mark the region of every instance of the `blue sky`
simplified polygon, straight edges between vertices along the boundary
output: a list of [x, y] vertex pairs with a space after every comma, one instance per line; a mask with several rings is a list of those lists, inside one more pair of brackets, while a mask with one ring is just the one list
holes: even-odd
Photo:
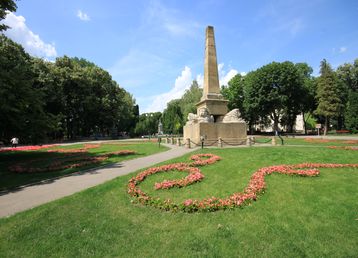
[[325, 57], [334, 68], [341, 64], [351, 62], [358, 57], [358, 1], [339, 0], [279, 1], [234, 1], [216, 0], [196, 1], [122, 0], [118, 1], [110, 0], [59, 0], [55, 1], [41, 0], [23, 0], [17, 2], [18, 8], [16, 12], [8, 15], [4, 22], [12, 27], [5, 34], [25, 47], [31, 54], [51, 60], [64, 55], [81, 57], [93, 62], [110, 72], [114, 80], [133, 95], [140, 107], [140, 113], [162, 111], [168, 101], [175, 98], [179, 98], [190, 85], [193, 79], [197, 79], [201, 84], [203, 72], [205, 28], [209, 25], [214, 25], [221, 85], [226, 84], [231, 77], [238, 73], [247, 73], [273, 61], [307, 62], [314, 70], [314, 75], [318, 74], [320, 61]]

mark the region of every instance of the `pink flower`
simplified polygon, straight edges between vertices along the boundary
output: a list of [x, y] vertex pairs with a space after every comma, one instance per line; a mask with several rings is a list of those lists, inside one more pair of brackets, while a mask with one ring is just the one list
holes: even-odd
[[193, 204], [193, 201], [190, 199], [187, 200], [183, 202], [185, 203], [182, 203], [186, 206], [189, 206]]

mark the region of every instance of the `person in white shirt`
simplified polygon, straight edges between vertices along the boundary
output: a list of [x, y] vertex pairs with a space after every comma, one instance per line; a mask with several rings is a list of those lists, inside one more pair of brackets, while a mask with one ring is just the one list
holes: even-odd
[[10, 142], [11, 142], [13, 148], [14, 146], [16, 148], [18, 144], [19, 140], [19, 139], [15, 137], [13, 138], [12, 138]]

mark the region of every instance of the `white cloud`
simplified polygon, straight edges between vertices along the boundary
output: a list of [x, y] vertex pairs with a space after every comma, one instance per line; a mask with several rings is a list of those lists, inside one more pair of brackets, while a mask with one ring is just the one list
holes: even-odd
[[[144, 108], [144, 113], [151, 112], [161, 111], [161, 112], [165, 109], [168, 102], [174, 99], [178, 99], [182, 97], [185, 92], [185, 90], [189, 89], [191, 85], [194, 77], [198, 83], [200, 87], [203, 87], [203, 83], [204, 79], [202, 74], [198, 74], [195, 76], [192, 75], [191, 69], [186, 65], [184, 69], [181, 73], [181, 75], [176, 78], [174, 86], [170, 91], [160, 94], [153, 96], [146, 97], [146, 99], [151, 101], [151, 104]], [[227, 85], [230, 80], [239, 72], [234, 69], [230, 69], [227, 73], [224, 69], [224, 63], [221, 63], [218, 65], [219, 79], [220, 86]], [[246, 75], [246, 72], [241, 72], [240, 75]]]
[[77, 15], [78, 18], [83, 21], [88, 21], [90, 20], [90, 16], [89, 18], [88, 14], [85, 13], [80, 10], [78, 10]]
[[[224, 69], [224, 63], [221, 63], [217, 65], [219, 66], [218, 67], [219, 83], [220, 87], [224, 85], [225, 87], [228, 83], [238, 72], [236, 69], [230, 69], [227, 73]], [[198, 74], [196, 77], [196, 79], [200, 87], [203, 87], [204, 76], [202, 74]], [[242, 76], [246, 75], [246, 72], [242, 72], [240, 73]]]
[[225, 85], [225, 86], [229, 84], [228, 83], [234, 76], [238, 74], [238, 71], [234, 69], [232, 69], [221, 79], [220, 84], [220, 86]]
[[201, 88], [203, 87], [204, 77], [202, 74], [198, 74], [196, 77], [196, 80], [198, 84]]
[[348, 49], [346, 46], [342, 46], [338, 48], [332, 48], [332, 53], [334, 54], [338, 54], [336, 53], [340, 54], [345, 53]]
[[339, 53], [343, 53], [347, 51], [347, 47], [343, 46], [339, 48]]
[[218, 66], [219, 78], [219, 83], [220, 87], [224, 85], [224, 86], [228, 85], [228, 83], [234, 76], [238, 74], [238, 71], [234, 69], [230, 69], [227, 73], [224, 69], [224, 63], [220, 63]]
[[144, 111], [144, 113], [149, 112], [163, 111], [166, 107], [167, 103], [172, 100], [175, 99], [181, 98], [181, 97], [184, 93], [186, 89], [189, 89], [192, 82], [192, 80], [193, 82], [191, 69], [189, 67], [185, 66], [184, 70], [180, 73], [182, 74], [176, 78], [174, 86], [170, 91], [162, 94], [157, 95], [153, 97], [153, 101]]
[[6, 17], [4, 20], [4, 24], [8, 25], [11, 28], [4, 32], [6, 36], [17, 42], [23, 46], [27, 52], [33, 55], [40, 57], [52, 58], [57, 56], [57, 54], [54, 43], [49, 44], [44, 42], [38, 35], [34, 33], [27, 27], [25, 18], [22, 16], [17, 16], [11, 12], [8, 12]]

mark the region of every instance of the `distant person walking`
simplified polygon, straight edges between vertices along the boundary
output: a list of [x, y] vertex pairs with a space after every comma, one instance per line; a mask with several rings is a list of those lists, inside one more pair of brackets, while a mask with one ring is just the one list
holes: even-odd
[[14, 146], [16, 148], [18, 144], [19, 140], [19, 139], [15, 137], [13, 138], [12, 138], [10, 142], [11, 142], [13, 148]]

